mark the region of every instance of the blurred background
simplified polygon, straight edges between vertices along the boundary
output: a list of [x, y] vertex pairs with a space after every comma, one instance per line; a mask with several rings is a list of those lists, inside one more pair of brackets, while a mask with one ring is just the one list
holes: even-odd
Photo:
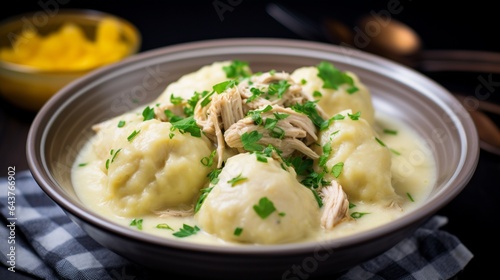
[[[485, 0], [473, 1], [419, 1], [415, 0], [351, 1], [316, 1], [211, 0], [193, 1], [111, 1], [41, 0], [37, 1], [9, 1], [9, 9], [3, 4], [0, 10], [0, 21], [21, 13], [33, 11], [43, 11], [50, 15], [62, 9], [78, 8], [99, 10], [125, 18], [138, 27], [142, 37], [141, 52], [188, 42], [223, 38], [246, 37], [286, 38], [301, 40], [323, 40], [310, 34], [299, 34], [282, 25], [265, 10], [270, 2], [283, 4], [291, 10], [298, 12], [317, 24], [326, 19], [334, 19], [342, 22], [352, 30], [360, 17], [371, 14], [387, 15], [387, 11], [393, 11], [390, 16], [413, 28], [420, 37], [422, 48], [430, 50], [474, 50], [500, 52], [498, 10]], [[444, 229], [455, 235], [476, 255], [458, 279], [476, 279], [478, 275], [493, 275], [497, 273], [494, 261], [498, 258], [489, 256], [500, 248], [496, 239], [496, 225], [499, 221], [497, 200], [500, 196], [500, 156], [481, 150], [481, 159], [476, 173], [467, 187], [452, 203], [439, 213], [451, 219]], [[22, 110], [0, 97], [0, 171], [14, 165], [19, 170], [27, 169], [25, 154], [26, 136], [36, 112]], [[451, 90], [472, 94], [486, 80], [489, 86], [487, 101], [500, 105], [500, 76], [492, 72], [458, 72], [440, 71], [424, 74]], [[498, 125], [499, 116], [491, 116]]]

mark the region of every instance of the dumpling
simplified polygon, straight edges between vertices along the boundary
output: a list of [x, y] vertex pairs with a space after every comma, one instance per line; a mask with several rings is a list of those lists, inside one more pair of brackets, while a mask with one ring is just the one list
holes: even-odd
[[295, 171], [291, 168], [283, 169], [281, 161], [268, 157], [266, 162], [258, 161], [255, 154], [247, 153], [242, 153], [228, 159], [218, 178], [218, 183], [212, 188], [195, 217], [202, 229], [224, 240], [247, 243], [264, 244], [271, 244], [292, 242], [306, 237], [319, 227], [320, 208], [311, 191], [297, 181]]
[[195, 137], [188, 133], [182, 133], [177, 130], [171, 130], [172, 124], [153, 119], [128, 125], [122, 128], [128, 135], [112, 142], [113, 146], [109, 153], [105, 164], [108, 178], [105, 197], [118, 215], [127, 216], [137, 216], [169, 209], [179, 209], [184, 210], [191, 207], [196, 199], [200, 189], [207, 184], [207, 175], [212, 169], [200, 163], [202, 158], [210, 156], [213, 149], [212, 145], [205, 136]]
[[[350, 85], [346, 84], [340, 85], [337, 90], [333, 89], [323, 88], [324, 82], [318, 75], [318, 68], [310, 66], [296, 69], [291, 75], [292, 79], [298, 83], [302, 83], [303, 90], [314, 97], [318, 101], [317, 105], [322, 108], [325, 113], [329, 116], [333, 116], [343, 110], [350, 109], [354, 112], [361, 112], [364, 118], [368, 123], [373, 124], [375, 120], [374, 115], [374, 110], [370, 93], [366, 86], [361, 82], [356, 74], [349, 71], [345, 72], [348, 76], [352, 78], [354, 85], [357, 89], [355, 92], [349, 93]], [[321, 97], [313, 93], [317, 91], [321, 93]]]
[[378, 139], [375, 131], [366, 120], [361, 117], [358, 120], [349, 109], [340, 113], [345, 118], [333, 121], [326, 130], [321, 131], [319, 143], [322, 145], [316, 148], [320, 154], [323, 146], [328, 145], [332, 148], [326, 162], [325, 167], [330, 171], [335, 165], [340, 166], [343, 164], [340, 175], [336, 178], [331, 172], [326, 173], [329, 180], [335, 180], [342, 186], [350, 201], [361, 201], [369, 203], [379, 203], [385, 206], [398, 205], [400, 198], [396, 193], [392, 185], [391, 178], [391, 151]]
[[231, 61], [220, 61], [202, 67], [196, 71], [183, 76], [176, 81], [168, 85], [163, 92], [158, 98], [156, 102], [162, 104], [169, 104], [172, 93], [175, 97], [180, 97], [186, 100], [191, 98], [195, 92], [211, 91], [214, 85], [228, 80], [226, 73], [223, 69], [224, 66], [230, 65]]
[[[136, 125], [142, 122], [144, 118], [142, 116], [139, 112], [129, 112], [97, 124], [92, 127], [96, 134], [93, 140], [93, 149], [95, 153], [100, 160], [106, 160], [109, 156], [110, 150], [116, 147], [115, 142], [125, 139], [129, 136], [132, 131], [128, 128]], [[102, 167], [103, 171], [105, 171], [103, 165]]]

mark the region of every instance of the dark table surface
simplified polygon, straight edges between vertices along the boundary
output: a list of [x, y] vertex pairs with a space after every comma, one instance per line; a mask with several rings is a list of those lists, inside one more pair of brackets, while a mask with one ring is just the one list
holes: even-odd
[[[220, 38], [239, 37], [269, 37], [303, 39], [277, 22], [265, 12], [266, 1], [231, 0], [179, 1], [71, 1], [43, 0], [26, 3], [22, 1], [12, 2], [11, 8], [0, 8], [0, 20], [22, 12], [47, 9], [51, 11], [61, 8], [86, 8], [109, 12], [128, 19], [138, 27], [143, 37], [141, 52], [180, 43]], [[396, 0], [376, 1], [346, 1], [342, 3], [309, 0], [301, 2], [287, 1], [288, 6], [314, 18], [335, 17], [347, 21], [352, 21], [363, 14], [385, 11], [396, 2], [403, 8], [400, 13], [390, 15], [404, 22], [415, 29], [420, 35], [425, 49], [462, 49], [500, 52], [498, 11], [485, 1], [450, 2], [446, 4], [427, 1]], [[496, 275], [499, 248], [498, 231], [500, 208], [500, 157], [482, 150], [476, 172], [460, 194], [448, 205], [441, 209], [438, 214], [449, 217], [449, 222], [443, 229], [458, 237], [469, 250], [473, 253], [474, 257], [465, 270], [458, 275], [457, 279], [476, 279], [484, 275]], [[30, 125], [37, 113], [24, 111], [0, 98], [0, 168], [6, 175], [8, 166], [15, 166], [17, 170], [28, 169], [25, 151], [26, 140]], [[500, 79], [495, 73], [443, 73], [425, 74], [448, 88], [472, 93], [479, 83], [481, 77], [488, 77], [494, 83], [489, 100], [500, 104], [498, 90]], [[228, 9], [222, 12], [215, 9], [214, 3], [222, 3], [229, 5]]]

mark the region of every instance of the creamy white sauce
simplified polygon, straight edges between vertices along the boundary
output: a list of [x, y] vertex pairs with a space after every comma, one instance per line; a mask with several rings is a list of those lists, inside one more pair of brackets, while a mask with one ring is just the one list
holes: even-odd
[[[356, 212], [368, 213], [357, 219], [343, 222], [329, 231], [319, 228], [309, 240], [324, 240], [354, 234], [387, 223], [403, 216], [416, 208], [424, 201], [431, 191], [436, 179], [435, 163], [429, 148], [420, 136], [402, 123], [378, 112], [376, 116], [376, 126], [379, 131], [380, 138], [388, 147], [394, 151], [392, 155], [392, 166], [393, 186], [397, 192], [404, 200], [400, 209], [360, 203], [354, 201]], [[94, 212], [106, 219], [129, 228], [133, 217], [121, 217], [114, 212], [105, 198], [105, 188], [106, 176], [99, 165], [103, 161], [99, 161], [92, 147], [95, 137], [89, 141], [76, 158], [72, 171], [72, 182], [77, 195], [86, 206]], [[160, 217], [153, 215], [148, 215], [134, 218], [143, 219], [142, 232], [166, 238], [180, 239], [191, 242], [237, 246], [242, 244], [228, 242], [200, 230], [197, 234], [183, 238], [174, 237], [173, 233], [177, 231], [185, 224], [192, 226], [197, 225], [194, 217]], [[383, 128], [397, 131], [397, 135], [382, 133]], [[157, 228], [157, 224], [167, 224], [174, 230]], [[85, 163], [84, 167], [79, 165]]]

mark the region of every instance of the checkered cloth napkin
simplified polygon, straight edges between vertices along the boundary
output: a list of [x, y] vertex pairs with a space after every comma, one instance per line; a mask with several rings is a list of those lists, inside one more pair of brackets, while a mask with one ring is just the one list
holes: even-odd
[[[14, 277], [14, 273], [22, 272], [35, 278], [50, 279], [154, 279], [150, 272], [138, 265], [132, 263], [98, 244], [66, 216], [64, 212], [42, 191], [32, 177], [28, 170], [16, 173], [14, 194], [9, 192], [7, 177], [0, 178], [0, 210], [4, 226], [0, 226], [0, 245], [2, 269], [7, 270], [0, 274]], [[352, 268], [339, 275], [335, 275], [336, 279], [450, 279], [463, 269], [472, 258], [472, 254], [455, 236], [438, 229], [448, 222], [446, 217], [434, 216], [411, 236], [381, 255]], [[15, 203], [10, 203], [14, 200], [7, 198], [15, 196]]]

